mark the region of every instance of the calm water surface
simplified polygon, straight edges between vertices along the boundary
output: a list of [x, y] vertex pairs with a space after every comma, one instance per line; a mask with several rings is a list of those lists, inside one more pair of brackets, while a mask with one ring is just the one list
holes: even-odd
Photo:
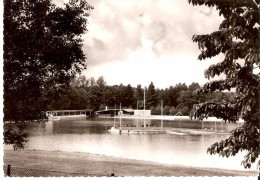
[[[206, 151], [210, 145], [229, 136], [227, 135], [190, 135], [184, 136], [169, 134], [145, 134], [141, 135], [135, 134], [121, 134], [123, 135], [109, 133], [107, 130], [111, 128], [115, 123], [119, 126], [119, 119], [94, 119], [78, 118], [76, 119], [62, 119], [59, 121], [52, 121], [41, 123], [31, 123], [26, 127], [29, 134], [29, 141], [26, 145], [26, 149], [48, 150], [50, 151], [55, 150], [71, 152], [78, 152], [89, 153], [112, 156], [132, 159], [152, 161], [168, 164], [175, 164], [188, 166], [220, 168], [229, 169], [244, 170], [244, 168], [240, 165], [244, 155], [243, 152], [234, 157], [224, 158], [217, 155], [208, 155]], [[165, 127], [175, 127], [201, 129], [202, 127], [211, 128], [215, 127], [215, 122], [204, 122], [203, 126], [202, 123], [197, 121], [164, 121], [163, 123]], [[236, 127], [238, 124], [225, 124], [221, 122], [217, 122], [217, 130], [230, 130]], [[136, 124], [136, 120], [126, 119], [122, 119], [122, 125], [129, 125]], [[148, 123], [156, 126], [160, 126], [161, 120], [153, 120]], [[254, 165], [251, 170], [256, 170], [256, 166]], [[5, 148], [11, 148], [10, 146]]]

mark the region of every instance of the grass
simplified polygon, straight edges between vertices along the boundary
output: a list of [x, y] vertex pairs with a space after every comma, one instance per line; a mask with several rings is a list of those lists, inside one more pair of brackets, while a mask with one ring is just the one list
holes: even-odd
[[98, 176], [111, 176], [112, 172], [116, 176], [257, 176], [259, 172], [255, 171], [241, 171], [220, 169], [202, 168], [174, 165], [168, 165], [157, 163], [145, 161], [133, 160], [106, 156], [89, 154], [85, 153], [78, 153], [55, 151], [29, 150], [19, 150], [15, 151], [4, 149], [4, 164], [6, 167], [9, 163], [13, 167], [19, 167], [31, 169], [76, 173], [90, 174]]

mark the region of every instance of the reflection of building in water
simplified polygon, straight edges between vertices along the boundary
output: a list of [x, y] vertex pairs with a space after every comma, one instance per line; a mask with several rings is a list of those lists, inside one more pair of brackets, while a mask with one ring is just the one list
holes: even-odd
[[117, 116], [133, 115], [134, 115], [134, 110], [130, 109], [104, 109], [106, 110], [95, 111], [95, 115], [110, 116], [110, 117]]
[[134, 121], [134, 126], [138, 127], [142, 127], [147, 126], [145, 127], [150, 126], [152, 125], [151, 121], [152, 122], [150, 119], [138, 118], [135, 120]]
[[46, 122], [44, 123], [45, 125], [45, 133], [48, 134], [53, 134], [53, 123], [55, 122], [51, 121]]
[[62, 120], [60, 121], [53, 121], [52, 124], [53, 122], [52, 134], [90, 134], [100, 132], [106, 132], [108, 128], [107, 126], [91, 125], [91, 121], [90, 123], [82, 123], [82, 121], [66, 120], [62, 121]]
[[96, 116], [97, 115], [108, 116], [124, 116], [128, 115], [141, 116], [139, 117], [146, 116], [151, 116], [151, 110], [141, 110], [125, 109], [110, 109], [106, 108], [105, 110], [95, 111]]

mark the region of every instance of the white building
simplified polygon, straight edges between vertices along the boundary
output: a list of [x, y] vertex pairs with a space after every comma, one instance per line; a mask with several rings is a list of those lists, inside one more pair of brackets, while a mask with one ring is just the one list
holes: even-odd
[[151, 116], [151, 110], [134, 110], [134, 115], [137, 116]]

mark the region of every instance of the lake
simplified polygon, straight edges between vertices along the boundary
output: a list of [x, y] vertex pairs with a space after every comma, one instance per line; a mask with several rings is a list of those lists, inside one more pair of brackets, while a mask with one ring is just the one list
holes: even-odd
[[[29, 134], [29, 142], [26, 144], [25, 149], [30, 149], [54, 151], [61, 151], [89, 153], [133, 159], [150, 161], [168, 164], [173, 164], [189, 166], [204, 167], [218, 168], [238, 170], [244, 170], [243, 166], [240, 165], [243, 159], [244, 153], [237, 154], [235, 157], [224, 158], [217, 155], [211, 155], [207, 154], [207, 148], [212, 144], [228, 137], [228, 134], [192, 135], [183, 136], [171, 134], [112, 134], [107, 131], [115, 124], [119, 126], [119, 119], [107, 118], [101, 118], [89, 119], [85, 117], [81, 118], [68, 118], [57, 121], [52, 121], [39, 123], [35, 122], [27, 124], [26, 130]], [[208, 129], [217, 127], [217, 131], [230, 131], [239, 125], [220, 122], [217, 122], [215, 127], [215, 122], [202, 122], [186, 120], [175, 120], [173, 121], [163, 121], [164, 127], [171, 128], [190, 128], [195, 129], [208, 128]], [[122, 125], [133, 125], [137, 123], [137, 119], [122, 119]], [[152, 126], [161, 126], [161, 121], [159, 120], [147, 120]], [[251, 170], [256, 170], [256, 165], [253, 165]], [[13, 148], [10, 146], [5, 146], [5, 148]], [[142, 122], [139, 118], [139, 123]]]

